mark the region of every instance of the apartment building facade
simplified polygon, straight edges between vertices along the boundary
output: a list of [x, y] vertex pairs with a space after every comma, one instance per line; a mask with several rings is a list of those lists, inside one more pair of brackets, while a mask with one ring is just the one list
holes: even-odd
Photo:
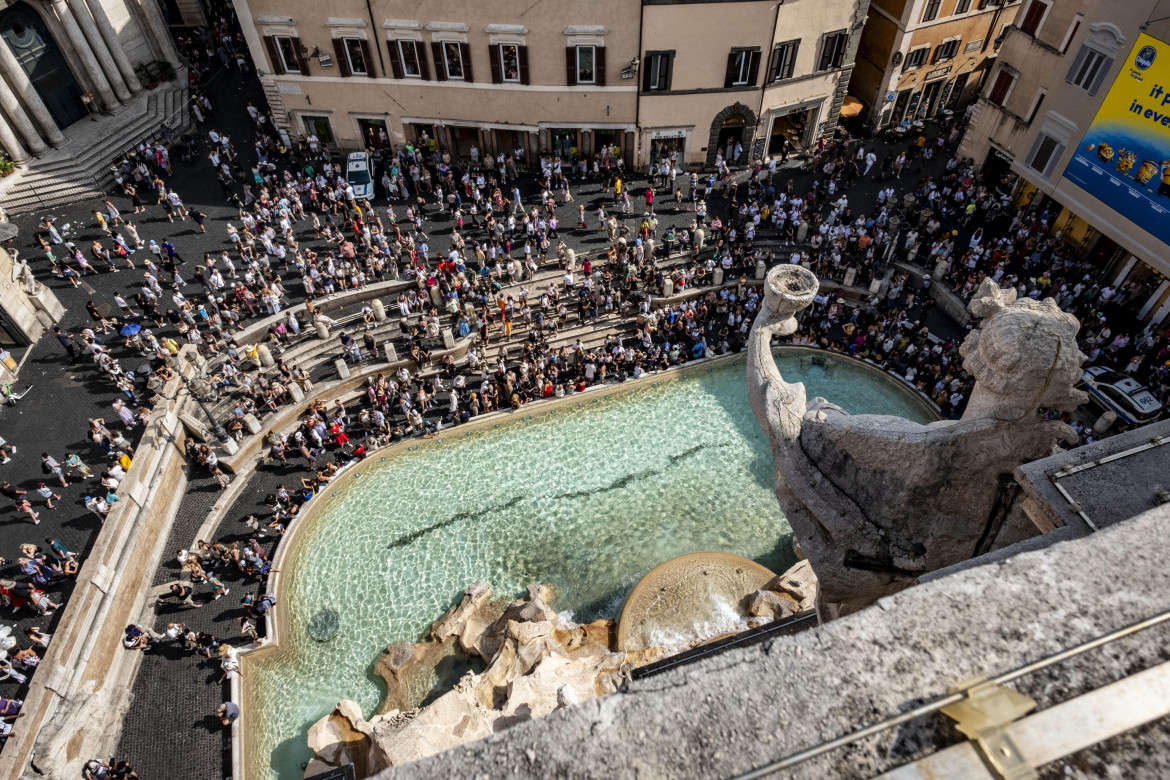
[[830, 134], [835, 128], [849, 79], [869, 0], [789, 0], [785, 2], [750, 0], [643, 0], [637, 161], [641, 167], [660, 154], [677, 153], [677, 160], [687, 168], [711, 167], [720, 151], [726, 160], [740, 147], [739, 165], [780, 152], [785, 138], [793, 151], [813, 145], [822, 134]]
[[977, 96], [995, 59], [1005, 29], [1013, 22], [1022, 0], [871, 0], [867, 24], [860, 41], [850, 92], [863, 103], [866, 125], [874, 128], [937, 116], [938, 112], [962, 109]]
[[1053, 226], [1102, 267], [1114, 285], [1133, 284], [1143, 287], [1137, 317], [1157, 324], [1170, 318], [1170, 140], [1170, 111], [1163, 115], [1159, 91], [1170, 89], [1170, 14], [1170, 0], [1027, 0], [1008, 32], [959, 151], [987, 169], [1011, 170], [1021, 177], [1016, 200], [1049, 212]]
[[615, 0], [569, 5], [552, 0], [505, 0], [487, 5], [438, 0], [422, 4], [400, 0], [334, 0], [328, 4], [299, 0], [234, 0], [237, 12], [272, 109], [294, 141], [301, 133], [343, 150], [407, 143], [437, 145], [466, 158], [474, 147], [480, 155], [525, 149], [526, 153], [587, 154], [609, 145], [625, 157], [634, 139], [638, 87], [630, 63], [637, 58], [640, 8], [637, 2]]

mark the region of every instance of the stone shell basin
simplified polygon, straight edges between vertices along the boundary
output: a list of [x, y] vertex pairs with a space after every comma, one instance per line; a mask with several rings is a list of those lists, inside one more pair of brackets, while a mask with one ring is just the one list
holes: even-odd
[[704, 552], [682, 555], [659, 564], [641, 579], [626, 599], [619, 622], [617, 642], [621, 650], [631, 652], [659, 648], [677, 651], [724, 633], [742, 630], [745, 626], [737, 625], [747, 618], [747, 602], [751, 595], [762, 588], [776, 576], [771, 570], [749, 559], [726, 553]]

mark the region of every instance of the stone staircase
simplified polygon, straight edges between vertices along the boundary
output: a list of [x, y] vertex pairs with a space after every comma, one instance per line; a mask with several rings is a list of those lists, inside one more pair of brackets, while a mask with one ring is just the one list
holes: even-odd
[[128, 149], [146, 139], [155, 137], [164, 123], [177, 131], [189, 121], [185, 109], [188, 93], [183, 72], [178, 79], [138, 95], [122, 112], [112, 117], [101, 117], [97, 123], [79, 122], [66, 131], [67, 144], [27, 163], [15, 173], [0, 182], [0, 203], [8, 214], [19, 214], [107, 194], [113, 181], [111, 166]]

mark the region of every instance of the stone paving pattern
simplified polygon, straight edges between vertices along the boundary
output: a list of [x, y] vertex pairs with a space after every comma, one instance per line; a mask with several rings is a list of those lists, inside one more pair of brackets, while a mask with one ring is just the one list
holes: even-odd
[[[230, 775], [230, 745], [213, 712], [227, 696], [227, 686], [217, 686], [218, 664], [169, 644], [144, 655], [117, 754], [131, 761], [143, 778], [203, 778]], [[87, 418], [101, 415], [112, 429], [117, 418], [109, 405], [119, 394], [86, 359], [72, 365], [51, 333], [24, 353], [20, 385], [31, 381], [34, 390], [14, 408], [0, 409], [0, 433], [20, 451], [0, 477], [31, 493], [44, 476], [37, 465], [39, 452], [47, 451], [59, 459], [75, 451], [98, 473], [105, 460], [85, 435]], [[141, 273], [127, 269], [84, 278], [85, 286], [76, 289], [52, 276], [32, 238], [45, 215], [83, 248], [102, 235], [92, 220], [93, 201], [14, 218], [22, 232], [13, 243], [30, 262], [39, 279], [54, 290], [68, 310], [61, 328], [74, 332], [90, 323], [83, 304], [88, 300], [111, 304], [116, 290], [135, 290]], [[207, 234], [199, 234], [190, 221], [168, 224], [160, 207], [152, 206], [136, 220], [142, 240], [169, 238], [189, 262], [227, 245], [224, 226], [238, 216], [224, 201], [209, 164], [202, 158], [192, 165], [173, 161], [174, 174], [166, 179], [186, 202], [206, 214]], [[96, 537], [98, 522], [82, 505], [83, 488], [73, 480], [59, 510], [40, 508], [43, 523], [35, 529], [9, 506], [8, 522], [0, 527], [0, 553], [15, 561], [18, 544], [58, 536], [70, 549], [86, 552]], [[211, 79], [207, 92], [218, 112], [204, 128], [228, 133], [250, 169], [252, 124], [244, 109], [248, 101], [263, 107], [263, 95], [256, 77], [228, 70]], [[172, 552], [190, 544], [218, 498], [219, 490], [197, 465], [189, 471], [189, 487], [166, 546], [167, 554], [155, 577], [155, 585], [174, 579], [179, 569]], [[175, 619], [241, 645], [235, 620], [244, 613], [238, 597], [259, 587], [231, 571], [224, 578], [232, 593], [209, 608], [195, 610], [166, 605], [160, 609], [156, 629]], [[258, 507], [279, 481], [295, 482], [299, 467], [263, 467], [237, 500], [214, 538], [226, 542], [247, 540], [239, 518]], [[603, 197], [597, 184], [575, 184], [576, 202], [558, 207], [562, 227], [575, 225], [576, 205], [584, 203], [592, 224]], [[562, 238], [578, 252], [605, 248], [604, 234], [561, 228]], [[868, 211], [880, 186], [875, 174], [848, 192], [856, 214]], [[444, 255], [452, 222], [434, 217], [429, 223], [433, 256]], [[691, 215], [661, 202], [660, 226], [689, 224]], [[814, 176], [801, 171], [793, 159], [780, 178], [792, 177], [800, 193], [809, 187]], [[16, 621], [17, 632], [32, 624], [51, 631], [58, 617], [29, 619], [27, 609]], [[128, 354], [116, 338], [110, 345], [127, 369], [140, 365], [143, 359]], [[521, 177], [527, 203], [534, 202], [536, 192], [531, 174]], [[55, 602], [68, 598], [69, 583], [61, 582], [49, 589]], [[955, 330], [936, 313], [929, 323], [933, 332]], [[295, 299], [302, 290], [299, 279], [286, 272], [286, 285]], [[20, 692], [12, 681], [0, 682], [0, 695], [15, 696]], [[112, 197], [125, 216], [133, 218], [127, 197]], [[724, 203], [716, 198], [709, 204], [711, 216], [723, 213]], [[631, 196], [646, 186], [644, 177], [633, 176]], [[910, 187], [921, 173], [917, 168], [899, 184]], [[945, 160], [934, 160], [925, 173], [938, 174]], [[879, 158], [894, 147], [877, 142]], [[303, 245], [316, 245], [302, 226]], [[200, 589], [197, 597], [208, 602], [210, 594]], [[11, 565], [0, 573], [12, 577]]]

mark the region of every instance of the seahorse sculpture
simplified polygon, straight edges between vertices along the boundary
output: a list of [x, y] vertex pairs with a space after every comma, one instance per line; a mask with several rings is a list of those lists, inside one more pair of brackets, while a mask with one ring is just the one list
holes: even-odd
[[1039, 533], [1020, 508], [1011, 474], [1019, 464], [1050, 454], [1056, 442], [1075, 440], [1075, 432], [1061, 422], [1041, 419], [1039, 408], [1071, 409], [1085, 401], [1085, 394], [1075, 389], [1084, 359], [1075, 342], [1080, 323], [1050, 300], [1016, 299], [1016, 291], [985, 280], [968, 307], [982, 326], [968, 335], [960, 350], [964, 367], [976, 380], [964, 417], [924, 425], [890, 415], [853, 415], [822, 398], [807, 399], [803, 384], [784, 381], [771, 352], [772, 337], [790, 335], [799, 327], [794, 315], [811, 304], [820, 284], [811, 272], [797, 265], [774, 268], [766, 277], [764, 303], [751, 329], [748, 346], [748, 391], [755, 416], [770, 438], [776, 466], [776, 496], [793, 529], [795, 540], [819, 577], [821, 617], [830, 618], [852, 612], [914, 583], [919, 576]]

